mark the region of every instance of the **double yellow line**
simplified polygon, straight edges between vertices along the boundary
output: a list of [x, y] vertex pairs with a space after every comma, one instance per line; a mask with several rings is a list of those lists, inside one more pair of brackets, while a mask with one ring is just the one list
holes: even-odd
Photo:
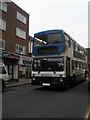
[[90, 118], [90, 104], [88, 107], [88, 111], [87, 109], [85, 116], [85, 119], [90, 119], [89, 116]]

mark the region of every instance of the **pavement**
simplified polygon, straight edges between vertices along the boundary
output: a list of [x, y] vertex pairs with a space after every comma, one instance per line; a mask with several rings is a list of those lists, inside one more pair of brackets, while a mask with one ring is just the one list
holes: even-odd
[[31, 84], [31, 79], [24, 79], [17, 81], [13, 80], [11, 81], [7, 84], [6, 85], [7, 89], [9, 87], [14, 87], [23, 85], [30, 84]]

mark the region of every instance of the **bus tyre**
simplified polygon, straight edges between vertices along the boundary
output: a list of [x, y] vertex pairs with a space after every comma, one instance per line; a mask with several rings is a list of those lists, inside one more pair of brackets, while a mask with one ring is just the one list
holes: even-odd
[[2, 92], [6, 87], [6, 85], [3, 79], [2, 81]]

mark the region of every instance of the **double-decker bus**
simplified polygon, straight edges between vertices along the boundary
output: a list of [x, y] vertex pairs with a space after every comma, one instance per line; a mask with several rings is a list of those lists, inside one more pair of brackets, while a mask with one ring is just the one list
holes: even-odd
[[86, 63], [87, 59], [86, 54], [86, 50], [82, 47], [69, 35], [64, 31], [62, 30], [48, 30], [50, 31], [46, 31], [40, 32], [35, 34], [34, 37], [35, 38], [42, 40], [44, 44], [40, 46], [33, 46], [33, 54], [36, 56], [33, 58], [32, 73], [32, 84], [35, 85], [52, 86], [63, 86], [65, 87], [76, 84], [76, 83], [86, 79], [87, 67]]

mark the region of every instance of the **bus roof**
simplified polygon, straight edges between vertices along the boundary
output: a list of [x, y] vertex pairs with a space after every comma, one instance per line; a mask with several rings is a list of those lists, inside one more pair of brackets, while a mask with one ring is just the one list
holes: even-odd
[[49, 35], [47, 34], [59, 33], [63, 31], [63, 30], [56, 29], [54, 30], [48, 30], [40, 32], [34, 34], [34, 37], [44, 34]]
[[55, 29], [53, 30], [48, 30], [40, 32], [34, 34], [34, 37], [37, 37], [44, 34], [46, 35], [51, 34], [55, 33], [54, 34], [63, 32], [64, 33], [70, 38], [76, 42], [73, 38], [69, 35], [62, 29]]
[[48, 30], [40, 32], [34, 34], [34, 38], [35, 36], [36, 38], [41, 35], [45, 34], [46, 35], [51, 34], [55, 33], [54, 34], [58, 33], [62, 33], [61, 32], [65, 34], [76, 43], [83, 49], [86, 49], [79, 44], [78, 43], [78, 42], [69, 35], [62, 29], [54, 29], [52, 30]]

